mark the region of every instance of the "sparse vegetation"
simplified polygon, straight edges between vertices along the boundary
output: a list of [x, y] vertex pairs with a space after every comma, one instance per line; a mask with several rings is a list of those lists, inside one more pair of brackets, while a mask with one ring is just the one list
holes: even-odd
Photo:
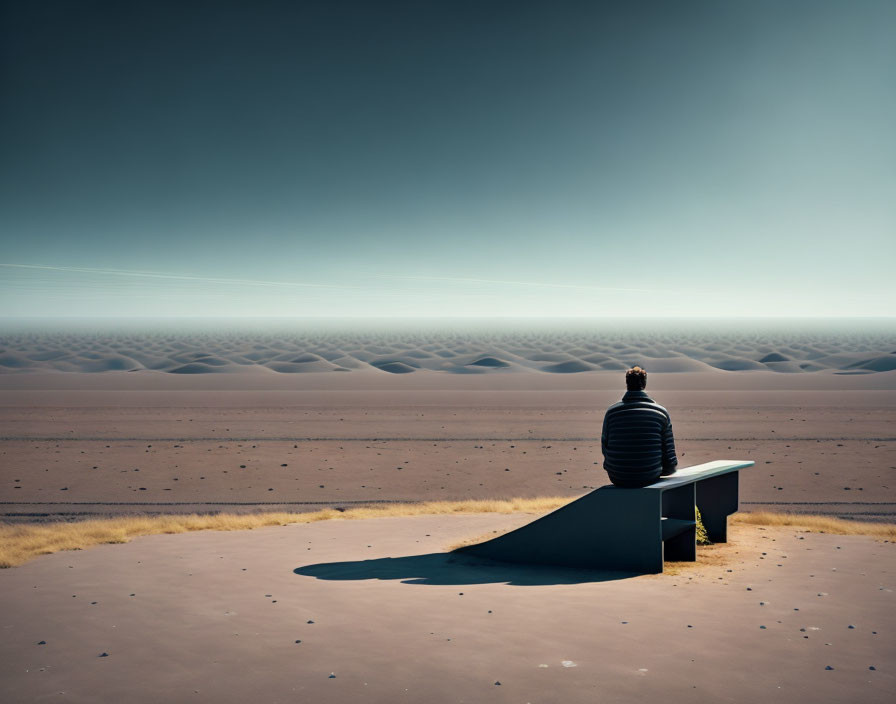
[[737, 513], [730, 517], [729, 522], [734, 525], [747, 525], [791, 527], [811, 532], [828, 533], [842, 535], [862, 535], [889, 540], [896, 540], [896, 524], [890, 523], [855, 521], [817, 515], [790, 513], [766, 512]]
[[[78, 550], [101, 544], [124, 543], [135, 537], [156, 534], [170, 534], [201, 530], [247, 530], [259, 527], [306, 523], [327, 520], [347, 520], [424, 515], [495, 513], [545, 513], [568, 503], [569, 497], [543, 497], [530, 499], [450, 501], [376, 505], [343, 510], [327, 509], [311, 513], [282, 512], [240, 515], [236, 514], [136, 516], [89, 520], [70, 523], [14, 524], [0, 525], [0, 568], [18, 566], [37, 556], [65, 550]], [[734, 514], [730, 520], [732, 525], [745, 525], [791, 527], [801, 530], [847, 535], [866, 535], [881, 539], [896, 540], [896, 524], [856, 522], [822, 516], [758, 512]], [[497, 531], [449, 547], [453, 549], [495, 537], [501, 533]]]
[[135, 537], [157, 534], [170, 534], [201, 530], [249, 530], [253, 528], [340, 519], [345, 520], [423, 515], [495, 513], [542, 513], [553, 510], [569, 502], [569, 497], [543, 497], [529, 499], [450, 501], [439, 501], [408, 504], [386, 504], [340, 510], [327, 509], [311, 513], [280, 512], [249, 514], [130, 516], [88, 520], [69, 523], [10, 524], [0, 525], [0, 569], [17, 566], [39, 555], [49, 554], [64, 550], [77, 550], [101, 544], [124, 543]]
[[696, 544], [702, 546], [712, 545], [713, 543], [709, 539], [703, 523], [701, 514], [698, 507], [695, 506], [696, 526]]

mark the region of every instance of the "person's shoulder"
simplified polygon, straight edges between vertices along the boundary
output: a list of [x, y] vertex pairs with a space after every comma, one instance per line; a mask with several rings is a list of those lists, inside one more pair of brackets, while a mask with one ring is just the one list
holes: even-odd
[[662, 405], [652, 400], [651, 401], [652, 406], [657, 410], [661, 412], [668, 417], [670, 417], [669, 411]]
[[619, 401], [609, 406], [606, 412], [608, 414], [611, 412], [624, 406], [624, 402], [623, 401]]

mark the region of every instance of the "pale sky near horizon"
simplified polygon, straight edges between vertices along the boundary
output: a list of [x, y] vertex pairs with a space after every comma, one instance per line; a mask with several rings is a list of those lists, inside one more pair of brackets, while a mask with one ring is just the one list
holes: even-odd
[[151, 2], [0, 0], [0, 316], [408, 316], [412, 317], [739, 316], [893, 316], [896, 310], [896, 2], [867, 0], [620, 2], [338, 2], [211, 1]]

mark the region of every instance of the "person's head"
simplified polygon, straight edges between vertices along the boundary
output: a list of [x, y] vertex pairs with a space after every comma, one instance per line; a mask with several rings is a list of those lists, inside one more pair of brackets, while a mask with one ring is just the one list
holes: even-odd
[[647, 375], [646, 371], [637, 365], [626, 371], [626, 386], [628, 391], [635, 391], [642, 390], [646, 387]]

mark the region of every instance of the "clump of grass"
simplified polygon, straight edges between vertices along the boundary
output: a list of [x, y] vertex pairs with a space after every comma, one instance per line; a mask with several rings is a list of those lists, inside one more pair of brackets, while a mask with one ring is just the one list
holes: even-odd
[[65, 550], [77, 550], [101, 544], [124, 543], [135, 537], [156, 534], [171, 534], [202, 530], [227, 531], [338, 519], [345, 520], [426, 515], [497, 513], [542, 513], [553, 510], [569, 502], [569, 497], [540, 497], [531, 499], [517, 498], [506, 500], [435, 501], [410, 504], [384, 504], [353, 508], [345, 510], [327, 509], [310, 513], [278, 512], [251, 514], [200, 514], [149, 516], [128, 516], [88, 520], [70, 523], [14, 524], [0, 525], [0, 569], [18, 566], [37, 556]]
[[707, 546], [713, 544], [708, 537], [705, 527], [702, 521], [702, 517], [698, 507], [695, 506], [696, 526], [696, 544], [702, 546]]

